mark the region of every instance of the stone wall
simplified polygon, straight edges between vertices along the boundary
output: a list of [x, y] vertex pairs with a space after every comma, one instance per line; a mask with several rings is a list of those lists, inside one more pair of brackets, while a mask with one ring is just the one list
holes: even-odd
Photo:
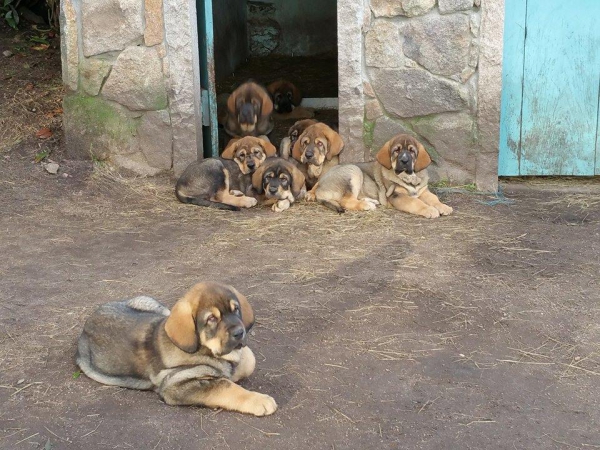
[[197, 158], [201, 141], [199, 101], [196, 20], [195, 1], [165, 2], [158, 0], [105, 0], [99, 1], [61, 0], [61, 35], [63, 78], [67, 91], [64, 101], [64, 123], [67, 152], [71, 157], [109, 160], [114, 164], [142, 175], [155, 175], [163, 171], [181, 172], [186, 165]]
[[[501, 82], [501, 73], [503, 0], [370, 0], [368, 11], [365, 7], [363, 22], [364, 55], [363, 64], [363, 98], [364, 108], [363, 137], [368, 157], [374, 153], [391, 137], [400, 132], [408, 133], [420, 139], [428, 149], [435, 163], [431, 168], [432, 178], [457, 183], [477, 183], [481, 189], [496, 190], [497, 184], [498, 129]], [[482, 38], [482, 16], [495, 21], [486, 39]], [[485, 80], [486, 86], [479, 86]]]

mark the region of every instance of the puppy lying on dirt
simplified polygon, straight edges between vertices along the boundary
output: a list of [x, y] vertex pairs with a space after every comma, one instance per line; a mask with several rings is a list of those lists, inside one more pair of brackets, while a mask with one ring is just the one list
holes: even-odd
[[88, 318], [78, 342], [76, 362], [86, 375], [100, 383], [133, 389], [154, 390], [168, 405], [196, 405], [223, 409], [260, 416], [270, 415], [278, 408], [275, 400], [267, 395], [247, 390], [235, 383], [241, 379], [251, 375], [256, 367], [254, 354], [245, 344], [247, 334], [254, 322], [254, 313], [245, 296], [230, 286], [209, 282], [196, 284], [176, 303], [171, 311], [154, 299], [144, 296], [102, 305]]
[[281, 158], [268, 158], [252, 176], [252, 183], [254, 191], [261, 201], [262, 204], [271, 205], [274, 212], [281, 212], [287, 209], [297, 200], [302, 198], [306, 193], [305, 178], [295, 165], [288, 161]]
[[220, 158], [211, 158], [191, 163], [182, 174], [176, 184], [176, 196], [182, 202], [196, 205], [228, 210], [238, 210], [242, 207], [249, 208], [257, 204], [257, 199], [247, 195], [252, 183], [251, 175], [267, 158], [276, 154], [276, 149], [266, 138], [262, 139], [257, 137], [248, 136], [240, 139], [232, 139], [222, 154]]

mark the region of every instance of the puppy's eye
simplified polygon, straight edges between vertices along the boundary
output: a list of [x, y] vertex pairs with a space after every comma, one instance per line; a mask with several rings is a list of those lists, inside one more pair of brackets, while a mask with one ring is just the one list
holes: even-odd
[[265, 175], [266, 180], [267, 179], [269, 179], [273, 178], [273, 174], [271, 173], [269, 173]]
[[217, 322], [217, 318], [213, 315], [211, 314], [207, 317], [206, 322], [208, 324], [215, 324]]
[[320, 141], [318, 141], [317, 144], [318, 147], [321, 148], [323, 147], [323, 143]]
[[235, 305], [233, 309], [233, 312], [239, 315], [240, 310], [239, 307], [240, 306]]
[[291, 134], [292, 137], [297, 137], [298, 135], [298, 131], [293, 131]]
[[287, 96], [290, 101], [292, 98], [292, 92], [287, 92]]
[[277, 93], [276, 95], [275, 93], [275, 101], [279, 101], [281, 98], [282, 97], [281, 94]]

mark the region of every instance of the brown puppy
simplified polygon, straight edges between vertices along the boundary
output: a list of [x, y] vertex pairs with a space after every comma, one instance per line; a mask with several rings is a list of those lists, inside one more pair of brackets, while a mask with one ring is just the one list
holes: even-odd
[[281, 114], [290, 113], [295, 107], [300, 105], [302, 98], [301, 92], [294, 84], [289, 81], [281, 79], [273, 82], [266, 87], [273, 101], [275, 111]]
[[168, 405], [196, 405], [229, 410], [260, 416], [272, 414], [277, 408], [276, 402], [270, 396], [246, 390], [235, 382], [252, 374], [255, 367], [255, 358], [251, 350], [244, 346], [247, 334], [254, 322], [254, 313], [246, 298], [232, 287], [216, 283], [199, 283], [192, 288], [177, 302], [171, 311], [154, 299], [144, 296], [100, 306], [87, 320], [78, 342], [76, 362], [86, 375], [100, 383], [134, 389], [155, 390]]
[[232, 136], [257, 136], [269, 134], [273, 128], [273, 121], [271, 116], [273, 109], [273, 103], [267, 91], [261, 86], [254, 82], [250, 81], [239, 86], [229, 97], [227, 104], [227, 119], [225, 123], [225, 131]]
[[314, 191], [314, 196], [306, 196], [310, 200], [314, 199], [340, 213], [346, 209], [357, 210], [374, 209], [375, 204], [390, 205], [399, 210], [429, 218], [452, 214], [452, 208], [440, 202], [436, 195], [428, 190], [428, 176], [426, 168], [432, 161], [421, 143], [411, 136], [403, 134], [391, 139], [381, 148], [374, 162], [342, 165], [335, 167], [320, 179]]
[[285, 159], [289, 159], [292, 149], [299, 136], [310, 126], [318, 123], [318, 121], [313, 119], [304, 119], [302, 120], [296, 121], [288, 131], [287, 137], [283, 138], [280, 145], [280, 156]]
[[273, 212], [281, 212], [287, 209], [297, 200], [303, 197], [306, 193], [305, 178], [295, 165], [288, 161], [281, 158], [269, 158], [265, 162], [252, 176], [252, 183], [255, 193], [260, 196], [263, 204], [272, 205]]
[[307, 188], [311, 189], [316, 184], [317, 180], [327, 172], [332, 167], [339, 164], [339, 154], [343, 150], [344, 144], [339, 134], [323, 123], [319, 123], [308, 126], [300, 136], [299, 136], [292, 149], [292, 157], [299, 163], [298, 168], [304, 173], [306, 180]]
[[238, 210], [242, 207], [249, 208], [257, 204], [257, 200], [247, 195], [251, 188], [251, 175], [264, 161], [267, 157], [276, 155], [276, 149], [270, 142], [256, 137], [249, 136], [239, 139], [232, 139], [220, 158], [211, 158], [191, 163], [182, 174], [176, 184], [176, 196], [183, 203], [229, 210]]

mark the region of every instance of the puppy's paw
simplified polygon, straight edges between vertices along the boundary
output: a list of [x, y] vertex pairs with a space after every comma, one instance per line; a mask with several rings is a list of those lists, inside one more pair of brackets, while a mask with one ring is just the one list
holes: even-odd
[[380, 205], [380, 202], [378, 200], [370, 198], [364, 198], [363, 200], [373, 204], [377, 206], [378, 205]]
[[308, 191], [305, 196], [304, 199], [308, 202], [312, 202], [316, 201], [316, 194], [312, 191]]
[[277, 212], [282, 212], [286, 210], [290, 207], [290, 201], [286, 199], [282, 200], [280, 200], [274, 204], [272, 206], [272, 211]]
[[230, 194], [236, 196], [236, 197], [240, 197], [244, 196], [244, 193], [238, 190], [230, 190]]
[[244, 207], [249, 208], [256, 206], [258, 202], [256, 198], [250, 197], [245, 197], [244, 202]]
[[361, 210], [364, 211], [368, 211], [375, 210], [377, 206], [378, 203], [377, 201], [377, 204], [372, 202], [368, 201], [368, 199], [364, 199], [361, 204]]
[[256, 392], [251, 392], [251, 397], [244, 403], [242, 412], [258, 416], [265, 416], [273, 414], [277, 409], [277, 404], [271, 396], [263, 394]]
[[426, 218], [438, 218], [440, 215], [440, 213], [436, 208], [429, 206], [420, 211], [418, 214]]
[[449, 206], [442, 203], [440, 203], [434, 206], [439, 211], [440, 215], [445, 216], [452, 214], [453, 210], [453, 208]]

